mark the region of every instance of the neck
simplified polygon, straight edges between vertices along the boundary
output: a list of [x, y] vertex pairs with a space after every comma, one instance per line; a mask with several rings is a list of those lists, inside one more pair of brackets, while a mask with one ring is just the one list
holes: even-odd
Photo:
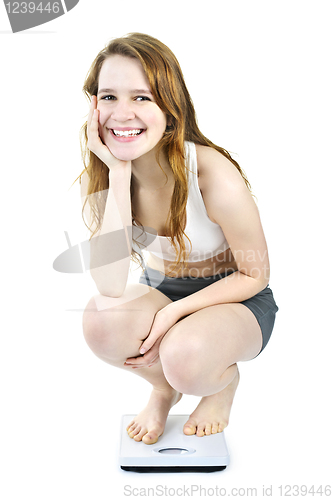
[[170, 185], [174, 181], [173, 173], [165, 154], [161, 151], [159, 158], [159, 162], [163, 170], [162, 170], [157, 162], [155, 148], [153, 150], [139, 158], [132, 161], [132, 176], [136, 186], [143, 189], [152, 190], [160, 189]]

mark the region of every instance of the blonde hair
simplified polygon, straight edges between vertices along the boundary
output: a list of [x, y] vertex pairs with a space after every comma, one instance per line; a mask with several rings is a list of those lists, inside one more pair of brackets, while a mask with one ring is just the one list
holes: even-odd
[[[152, 93], [157, 104], [166, 115], [168, 120], [168, 125], [164, 134], [158, 145], [157, 160], [161, 151], [165, 154], [174, 175], [174, 186], [166, 228], [177, 256], [175, 264], [184, 263], [186, 259], [186, 249], [184, 241], [184, 236], [188, 239], [184, 231], [186, 224], [186, 208], [188, 192], [185, 161], [184, 142], [189, 141], [201, 145], [212, 147], [232, 162], [239, 171], [249, 189], [252, 189], [242, 169], [226, 150], [214, 144], [201, 133], [198, 127], [193, 103], [186, 86], [180, 66], [173, 52], [165, 45], [157, 39], [145, 34], [137, 33], [130, 33], [124, 37], [113, 39], [97, 56], [91, 66], [82, 89], [89, 99], [93, 95], [97, 95], [99, 75], [104, 61], [112, 55], [120, 55], [135, 58], [139, 60], [148, 79]], [[86, 171], [89, 178], [88, 195], [109, 189], [108, 167], [95, 155], [87, 148], [87, 121], [81, 129], [81, 140], [82, 156], [85, 168], [79, 177]], [[105, 200], [99, 203], [95, 202], [91, 208], [94, 215], [96, 228], [92, 235], [98, 230], [102, 223], [105, 205]], [[132, 211], [132, 219], [135, 224], [141, 226], [140, 222]], [[133, 259], [138, 261], [136, 253], [133, 249], [132, 254]]]

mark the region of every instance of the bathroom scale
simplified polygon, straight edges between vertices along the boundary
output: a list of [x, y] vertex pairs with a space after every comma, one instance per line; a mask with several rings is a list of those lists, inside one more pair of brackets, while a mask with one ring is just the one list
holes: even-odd
[[129, 424], [135, 417], [135, 415], [123, 415], [121, 426], [121, 434], [119, 464], [121, 469], [127, 471], [142, 472], [211, 472], [224, 470], [229, 465], [230, 459], [225, 439], [224, 432], [212, 435], [200, 437], [194, 435], [188, 436], [183, 433], [183, 427], [189, 417], [188, 415], [169, 415], [166, 424], [165, 429], [163, 434], [155, 444], [147, 445], [142, 442], [137, 442], [128, 436], [126, 429]]

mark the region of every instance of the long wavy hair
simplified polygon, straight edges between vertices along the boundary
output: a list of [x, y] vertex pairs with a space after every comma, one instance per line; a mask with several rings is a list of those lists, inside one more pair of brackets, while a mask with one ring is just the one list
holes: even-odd
[[[168, 125], [164, 134], [158, 145], [156, 159], [161, 169], [158, 158], [162, 150], [170, 165], [174, 176], [174, 187], [168, 217], [166, 224], [167, 234], [177, 254], [175, 266], [180, 263], [185, 263], [187, 254], [184, 238], [189, 240], [184, 231], [186, 224], [186, 208], [188, 193], [185, 159], [184, 142], [189, 141], [201, 145], [212, 147], [231, 161], [241, 174], [249, 190], [251, 186], [240, 166], [225, 149], [214, 144], [201, 133], [198, 126], [195, 111], [192, 100], [187, 89], [179, 63], [172, 51], [160, 41], [146, 34], [138, 33], [131, 33], [123, 37], [114, 39], [102, 50], [98, 54], [91, 66], [83, 86], [83, 91], [90, 101], [92, 95], [97, 95], [99, 75], [104, 62], [109, 56], [120, 55], [137, 59], [141, 63], [150, 85], [151, 91], [157, 104], [166, 115], [168, 120]], [[91, 236], [101, 227], [106, 201], [106, 196], [96, 196], [98, 192], [106, 191], [109, 187], [109, 169], [87, 146], [87, 121], [81, 129], [81, 146], [83, 163], [85, 168], [78, 178], [86, 171], [89, 179], [87, 194], [92, 196], [88, 196], [94, 220], [90, 226]], [[132, 208], [132, 220], [135, 225], [142, 226]], [[131, 258], [140, 263], [137, 253], [133, 249]], [[95, 231], [91, 229], [94, 223]], [[131, 183], [131, 196], [133, 194]]]

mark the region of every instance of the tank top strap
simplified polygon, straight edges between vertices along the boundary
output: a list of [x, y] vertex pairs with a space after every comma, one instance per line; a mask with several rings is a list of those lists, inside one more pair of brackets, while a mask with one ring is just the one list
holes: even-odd
[[187, 168], [188, 178], [189, 180], [193, 178], [197, 178], [197, 171], [198, 173], [197, 165], [197, 161], [196, 148], [195, 143], [186, 141], [185, 144], [185, 164]]
[[186, 159], [187, 175], [188, 184], [189, 192], [189, 203], [188, 210], [192, 204], [196, 205], [197, 209], [200, 209], [206, 216], [206, 209], [199, 186], [198, 178], [198, 174], [197, 155], [195, 143], [189, 142], [185, 142]]

